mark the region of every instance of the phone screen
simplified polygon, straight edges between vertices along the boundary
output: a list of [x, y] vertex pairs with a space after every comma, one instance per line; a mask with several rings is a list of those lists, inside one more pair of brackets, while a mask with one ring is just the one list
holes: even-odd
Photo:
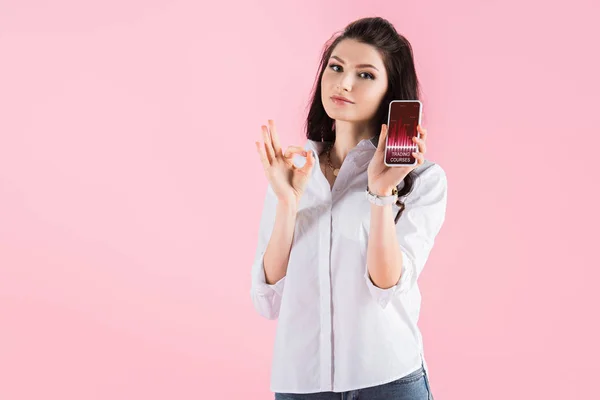
[[390, 102], [388, 120], [388, 132], [387, 136], [384, 161], [387, 166], [395, 166], [416, 165], [416, 160], [412, 153], [418, 151], [418, 146], [411, 138], [418, 135], [417, 127], [420, 123], [421, 115], [421, 102], [417, 100], [394, 100]]

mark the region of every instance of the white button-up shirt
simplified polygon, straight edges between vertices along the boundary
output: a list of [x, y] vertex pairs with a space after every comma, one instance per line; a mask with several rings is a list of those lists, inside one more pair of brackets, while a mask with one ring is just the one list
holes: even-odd
[[[371, 203], [364, 197], [368, 181], [367, 169], [376, 149], [378, 136], [362, 141], [347, 154], [332, 188], [320, 169], [318, 156], [325, 143], [308, 140], [304, 148], [314, 153], [315, 163], [305, 191], [300, 199], [286, 277], [272, 285], [266, 284], [263, 259], [275, 222], [277, 198], [269, 184], [261, 216], [256, 253], [252, 269], [251, 298], [256, 311], [265, 318], [278, 320], [271, 371], [271, 391], [285, 393], [343, 392], [387, 383], [403, 377], [423, 365], [427, 369], [420, 330], [417, 326], [421, 300], [417, 279], [425, 264], [445, 217], [447, 194], [446, 174], [440, 166], [428, 160], [414, 171], [418, 174], [411, 193], [404, 197], [405, 209], [396, 225], [396, 233], [403, 259], [401, 278], [395, 286], [385, 290], [375, 286], [368, 275], [367, 254]], [[400, 208], [392, 204], [394, 218]]]

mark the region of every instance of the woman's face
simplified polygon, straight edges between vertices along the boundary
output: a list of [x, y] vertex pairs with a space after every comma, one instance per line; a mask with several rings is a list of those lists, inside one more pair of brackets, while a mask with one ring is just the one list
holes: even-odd
[[[388, 85], [387, 73], [380, 54], [375, 47], [349, 39], [344, 39], [334, 49], [323, 73], [321, 83], [321, 99], [326, 112], [331, 119], [353, 122], [370, 122], [375, 115], [387, 91]], [[335, 102], [331, 97], [338, 95], [346, 98], [352, 102]]]

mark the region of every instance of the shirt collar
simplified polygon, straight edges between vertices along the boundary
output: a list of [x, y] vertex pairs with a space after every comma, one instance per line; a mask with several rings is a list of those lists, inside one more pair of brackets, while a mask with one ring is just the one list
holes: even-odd
[[[359, 142], [353, 150], [360, 153], [367, 152], [374, 152], [377, 148], [379, 137], [379, 135], [376, 135], [368, 139], [364, 139]], [[315, 156], [318, 158], [318, 156], [329, 142], [313, 141], [315, 140], [308, 139], [304, 147], [305, 150], [315, 150], [316, 152]]]

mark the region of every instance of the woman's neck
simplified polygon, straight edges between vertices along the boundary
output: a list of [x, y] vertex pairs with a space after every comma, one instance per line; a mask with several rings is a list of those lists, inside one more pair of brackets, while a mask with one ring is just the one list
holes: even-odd
[[336, 167], [340, 167], [348, 153], [360, 142], [365, 139], [369, 139], [376, 135], [374, 127], [364, 124], [342, 121], [336, 121], [335, 128], [336, 138], [330, 153], [331, 159], [331, 163]]

